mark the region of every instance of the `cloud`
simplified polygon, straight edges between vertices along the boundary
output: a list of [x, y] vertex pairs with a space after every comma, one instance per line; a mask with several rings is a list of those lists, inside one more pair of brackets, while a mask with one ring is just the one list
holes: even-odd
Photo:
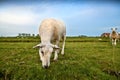
[[33, 13], [29, 10], [24, 10], [24, 9], [22, 6], [21, 8], [16, 6], [12, 7], [11, 6], [8, 10], [8, 8], [3, 11], [0, 12], [0, 23], [10, 24], [21, 25], [25, 25], [32, 24], [36, 21], [34, 21], [36, 17], [36, 16], [33, 15], [35, 14], [31, 14]]
[[36, 23], [36, 15], [34, 15], [29, 8], [25, 9], [27, 7], [13, 6], [9, 6], [7, 7], [3, 8], [5, 9], [0, 9], [0, 37], [1, 35], [6, 36], [14, 36], [18, 34], [19, 33], [23, 33], [21, 32], [28, 33], [35, 32], [33, 28], [31, 28], [37, 25], [35, 25]]
[[0, 22], [2, 23], [11, 24], [22, 25], [26, 25], [30, 23], [30, 24], [34, 22], [33, 20], [34, 20], [32, 15], [25, 14], [21, 14], [7, 13], [2, 13], [4, 14], [0, 14]]

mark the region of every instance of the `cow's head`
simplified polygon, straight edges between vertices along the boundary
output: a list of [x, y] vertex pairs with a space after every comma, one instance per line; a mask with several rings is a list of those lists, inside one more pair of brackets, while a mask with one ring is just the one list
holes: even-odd
[[117, 28], [111, 28], [112, 32], [112, 34], [118, 34], [116, 32]]
[[118, 29], [116, 28], [111, 28], [112, 31], [116, 31]]
[[54, 48], [56, 49], [60, 49], [59, 48], [57, 45], [49, 44], [39, 44], [33, 47], [34, 48], [39, 48], [39, 52], [40, 58], [41, 59], [43, 68], [48, 68], [50, 65], [50, 58]]

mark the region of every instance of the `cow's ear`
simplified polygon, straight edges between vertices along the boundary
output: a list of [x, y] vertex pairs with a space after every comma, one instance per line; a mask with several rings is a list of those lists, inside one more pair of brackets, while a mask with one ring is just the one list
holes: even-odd
[[56, 45], [55, 44], [53, 48], [55, 49], [59, 49], [61, 48]]
[[33, 48], [42, 48], [44, 46], [40, 44], [35, 45], [37, 46], [33, 46]]
[[56, 45], [51, 44], [51, 46], [55, 49], [59, 49], [61, 48]]
[[114, 29], [117, 30], [117, 28]]
[[113, 30], [113, 28], [110, 29]]

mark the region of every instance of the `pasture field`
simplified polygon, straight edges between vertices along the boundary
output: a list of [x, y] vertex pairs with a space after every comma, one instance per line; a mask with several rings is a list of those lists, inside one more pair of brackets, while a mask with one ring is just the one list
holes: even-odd
[[53, 56], [52, 54], [51, 60], [51, 64], [49, 68], [47, 69], [43, 69], [41, 63], [39, 59], [38, 49], [33, 49], [32, 47], [40, 42], [38, 38], [0, 38], [0, 80], [120, 80], [120, 42], [114, 47], [111, 45], [110, 40], [106, 38], [106, 39], [99, 40], [99, 38], [97, 37], [92, 37], [94, 38], [88, 37], [84, 37], [86, 38], [80, 37], [69, 37], [66, 39], [65, 54], [63, 57], [61, 54], [59, 54], [58, 61], [54, 62], [53, 60]]

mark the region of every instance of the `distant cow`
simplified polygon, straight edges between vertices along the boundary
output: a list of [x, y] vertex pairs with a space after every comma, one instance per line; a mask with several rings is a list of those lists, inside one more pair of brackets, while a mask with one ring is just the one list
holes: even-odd
[[111, 28], [112, 32], [110, 33], [110, 37], [112, 41], [112, 45], [116, 45], [116, 42], [118, 38], [118, 34], [116, 30], [118, 29], [116, 28]]
[[[59, 21], [60, 20], [50, 19], [46, 19], [42, 21], [40, 26], [39, 29], [39, 35], [41, 39], [41, 43], [33, 47], [36, 48], [36, 47], [40, 49], [39, 50], [40, 59], [42, 62], [42, 63], [43, 68], [48, 68], [50, 65], [50, 58], [54, 48], [55, 50], [54, 60], [57, 60], [58, 56], [58, 53], [60, 48], [59, 45], [58, 47], [61, 37], [63, 41], [61, 54], [63, 55], [64, 53], [65, 42], [66, 36], [66, 28], [63, 22]], [[55, 45], [51, 43], [54, 41], [57, 43]]]
[[102, 37], [109, 38], [110, 34], [111, 33], [104, 33], [100, 36]]

